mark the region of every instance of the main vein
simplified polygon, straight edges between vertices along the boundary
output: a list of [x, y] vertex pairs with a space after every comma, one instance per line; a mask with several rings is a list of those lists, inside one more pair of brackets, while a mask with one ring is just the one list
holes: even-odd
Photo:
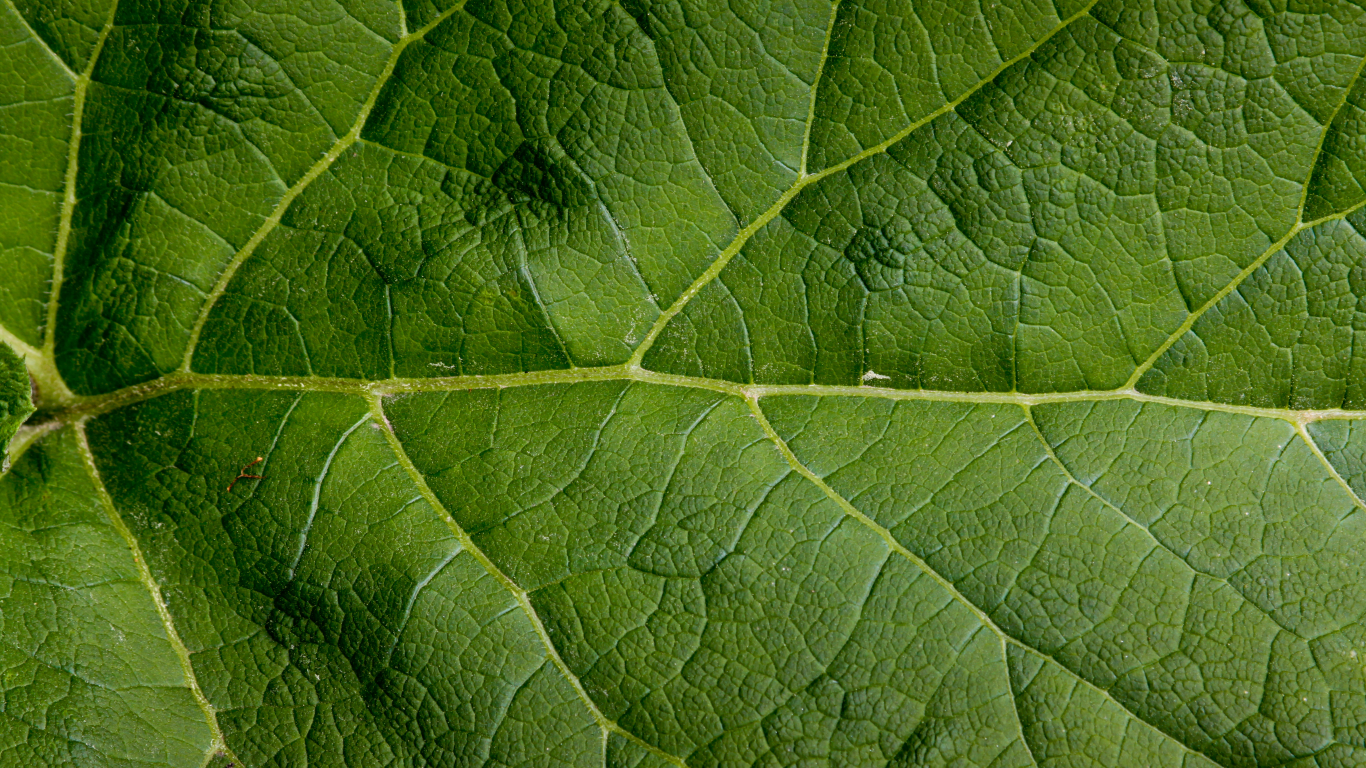
[[241, 266], [255, 251], [280, 222], [284, 214], [301, 193], [350, 147], [356, 143], [383, 89], [391, 78], [401, 54], [412, 43], [422, 39], [432, 29], [463, 8], [465, 3], [461, 2], [444, 11], [423, 27], [404, 36], [396, 43], [369, 94], [363, 103], [350, 130], [336, 141], [330, 149], [293, 185], [286, 191], [270, 214], [224, 268], [215, 284], [206, 297], [191, 330], [179, 371], [188, 372], [202, 331], [212, 310]]
[[473, 375], [433, 378], [398, 378], [374, 381], [332, 378], [184, 373], [172, 373], [152, 381], [99, 396], [85, 398], [63, 411], [47, 413], [46, 418], [67, 423], [101, 414], [174, 391], [189, 389], [222, 389], [308, 391], [344, 393], [365, 397], [374, 395], [564, 384], [594, 381], [633, 381], [657, 385], [710, 390], [745, 399], [783, 396], [858, 397], [915, 401], [1009, 404], [1028, 406], [1056, 403], [1121, 400], [1282, 420], [1297, 425], [1326, 420], [1366, 420], [1366, 410], [1332, 409], [1299, 410], [1186, 400], [1143, 393], [1131, 388], [1032, 393], [983, 391], [977, 392], [896, 389], [871, 386], [743, 384], [729, 381], [656, 372], [631, 365], [621, 365], [493, 375]]

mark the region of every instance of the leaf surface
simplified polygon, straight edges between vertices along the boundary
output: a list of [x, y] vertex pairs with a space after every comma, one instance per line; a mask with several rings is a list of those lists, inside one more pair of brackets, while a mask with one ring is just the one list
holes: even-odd
[[32, 399], [30, 378], [23, 360], [19, 355], [0, 341], [0, 451], [5, 451], [10, 440], [34, 410]]
[[1052, 2], [598, 0], [4, 1], [0, 13], [0, 443], [12, 440], [0, 489], [0, 766], [745, 766], [1341, 768], [1366, 762], [1366, 352], [1366, 238], [1366, 10], [1353, 4], [1108, 0]]

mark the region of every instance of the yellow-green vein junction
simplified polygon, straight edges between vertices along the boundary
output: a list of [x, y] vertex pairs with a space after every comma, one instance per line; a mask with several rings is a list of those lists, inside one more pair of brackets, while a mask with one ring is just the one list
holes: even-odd
[[1298, 435], [1306, 444], [1332, 478], [1336, 481], [1360, 509], [1366, 510], [1366, 503], [1350, 486], [1323, 452], [1308, 431], [1306, 423], [1300, 422], [1294, 424]]

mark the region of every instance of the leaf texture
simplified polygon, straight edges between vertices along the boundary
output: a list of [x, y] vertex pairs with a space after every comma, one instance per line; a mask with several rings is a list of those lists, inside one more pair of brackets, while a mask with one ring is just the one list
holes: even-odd
[[658, 0], [4, 0], [0, 7], [0, 442], [9, 442], [0, 493], [0, 766], [279, 766], [718, 766], [1349, 768], [1366, 765], [1366, 440], [1366, 303], [1366, 8], [1341, 0], [768, 1]]
[[0, 452], [6, 448], [10, 440], [34, 410], [32, 399], [30, 378], [23, 360], [19, 355], [0, 341]]

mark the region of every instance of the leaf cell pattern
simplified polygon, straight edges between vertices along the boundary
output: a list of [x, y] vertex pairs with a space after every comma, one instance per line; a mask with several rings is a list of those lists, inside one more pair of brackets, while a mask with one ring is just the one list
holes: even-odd
[[1341, 0], [1001, 0], [796, 0], [313, 0], [4, 0], [0, 8], [0, 272], [0, 620], [0, 765], [181, 766], [1127, 766], [1348, 768], [1366, 761], [1366, 366], [1355, 340], [1365, 330], [1366, 8]]

